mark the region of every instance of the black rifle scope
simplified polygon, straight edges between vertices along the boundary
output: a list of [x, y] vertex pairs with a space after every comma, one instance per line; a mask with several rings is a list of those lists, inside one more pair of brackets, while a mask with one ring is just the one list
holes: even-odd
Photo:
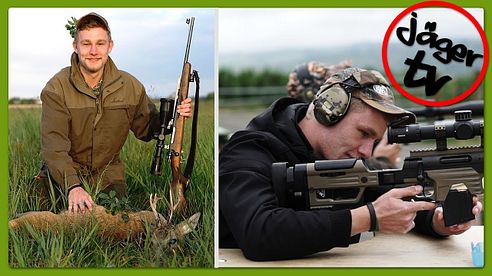
[[458, 140], [467, 140], [479, 135], [483, 137], [484, 127], [483, 121], [475, 121], [471, 119], [471, 111], [468, 110], [455, 111], [455, 122], [427, 125], [413, 124], [399, 127], [389, 126], [388, 131], [388, 143], [406, 143], [419, 142], [427, 139], [444, 140], [447, 138], [454, 138]]
[[163, 153], [166, 147], [165, 142], [165, 136], [170, 130], [168, 125], [172, 118], [174, 104], [174, 100], [166, 98], [160, 98], [160, 113], [159, 117], [160, 121], [160, 125], [159, 132], [154, 133], [153, 139], [157, 140], [154, 155], [152, 162], [151, 169], [151, 175], [161, 175], [161, 169], [163, 161]]

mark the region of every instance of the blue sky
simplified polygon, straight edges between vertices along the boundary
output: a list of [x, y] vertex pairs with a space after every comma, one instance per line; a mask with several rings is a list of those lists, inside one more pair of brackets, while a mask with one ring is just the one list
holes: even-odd
[[161, 97], [173, 95], [181, 70], [188, 31], [188, 25], [184, 23], [187, 17], [195, 16], [195, 24], [190, 55], [190, 61], [194, 69], [199, 71], [201, 78], [201, 91], [203, 95], [214, 90], [215, 54], [216, 10], [212, 9], [128, 8], [67, 9], [63, 8], [10, 8], [9, 13], [9, 97], [36, 98], [49, 79], [62, 68], [69, 65], [69, 58], [72, 52], [72, 39], [64, 26], [72, 16], [78, 18], [90, 12], [97, 12], [106, 18], [110, 26], [114, 43], [114, 47], [111, 56], [119, 69], [127, 71], [139, 79], [145, 86], [149, 95], [153, 97]]

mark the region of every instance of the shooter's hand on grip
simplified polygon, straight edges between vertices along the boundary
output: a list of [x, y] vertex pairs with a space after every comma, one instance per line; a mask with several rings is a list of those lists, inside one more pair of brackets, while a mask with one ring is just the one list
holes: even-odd
[[[402, 200], [402, 198], [416, 196], [422, 192], [422, 186], [409, 186], [411, 187], [400, 188], [391, 190], [381, 196], [375, 201], [373, 203], [377, 220], [379, 231], [385, 233], [397, 233], [401, 234], [409, 232], [415, 225], [414, 220], [418, 211], [429, 210], [436, 208], [434, 203], [419, 201], [415, 202]], [[352, 235], [369, 230], [370, 222], [370, 215], [367, 206], [363, 206], [356, 209], [351, 210], [352, 216]]]
[[420, 201], [404, 201], [402, 198], [415, 196], [422, 193], [422, 186], [416, 185], [418, 186], [411, 186], [397, 189], [393, 189], [379, 197], [373, 204], [375, 209], [379, 225], [379, 231], [386, 233], [406, 233], [413, 229], [415, 225], [414, 220], [418, 211], [431, 210], [437, 207], [435, 203]]

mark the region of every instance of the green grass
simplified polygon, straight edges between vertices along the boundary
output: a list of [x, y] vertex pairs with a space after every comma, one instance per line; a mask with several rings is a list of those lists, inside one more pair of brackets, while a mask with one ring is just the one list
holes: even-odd
[[[213, 211], [214, 201], [214, 161], [214, 104], [212, 100], [201, 101], [199, 114], [197, 153], [193, 172], [187, 193], [188, 211], [181, 217], [174, 214], [172, 222], [177, 223], [197, 212], [202, 212], [198, 228], [186, 237], [179, 251], [159, 254], [153, 250], [149, 236], [141, 243], [127, 241], [116, 243], [108, 241], [96, 235], [96, 225], [77, 233], [37, 233], [31, 229], [17, 232], [9, 231], [9, 266], [14, 267], [213, 267], [214, 233], [214, 215]], [[39, 171], [41, 161], [40, 150], [40, 108], [9, 108], [9, 219], [15, 218], [18, 214], [39, 209], [39, 202], [29, 197], [29, 189], [33, 178]], [[164, 163], [162, 176], [151, 176], [150, 167], [154, 151], [155, 142], [146, 143], [138, 140], [131, 133], [120, 155], [125, 164], [129, 207], [133, 210], [150, 210], [147, 199], [152, 192], [166, 198], [168, 194], [169, 183], [171, 177], [168, 162]], [[166, 201], [159, 201], [158, 211], [165, 216], [169, 213]], [[184, 155], [188, 154], [189, 139], [185, 138]], [[186, 135], [188, 136], [192, 120], [188, 120]]]

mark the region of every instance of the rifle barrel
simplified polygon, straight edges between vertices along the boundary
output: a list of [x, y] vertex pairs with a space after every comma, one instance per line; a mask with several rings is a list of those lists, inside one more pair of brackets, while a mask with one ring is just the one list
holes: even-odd
[[188, 61], [190, 48], [191, 46], [192, 36], [194, 24], [195, 17], [191, 17], [186, 20], [186, 23], [189, 24], [189, 29], [187, 42], [184, 59], [183, 64], [183, 65], [187, 63]]

